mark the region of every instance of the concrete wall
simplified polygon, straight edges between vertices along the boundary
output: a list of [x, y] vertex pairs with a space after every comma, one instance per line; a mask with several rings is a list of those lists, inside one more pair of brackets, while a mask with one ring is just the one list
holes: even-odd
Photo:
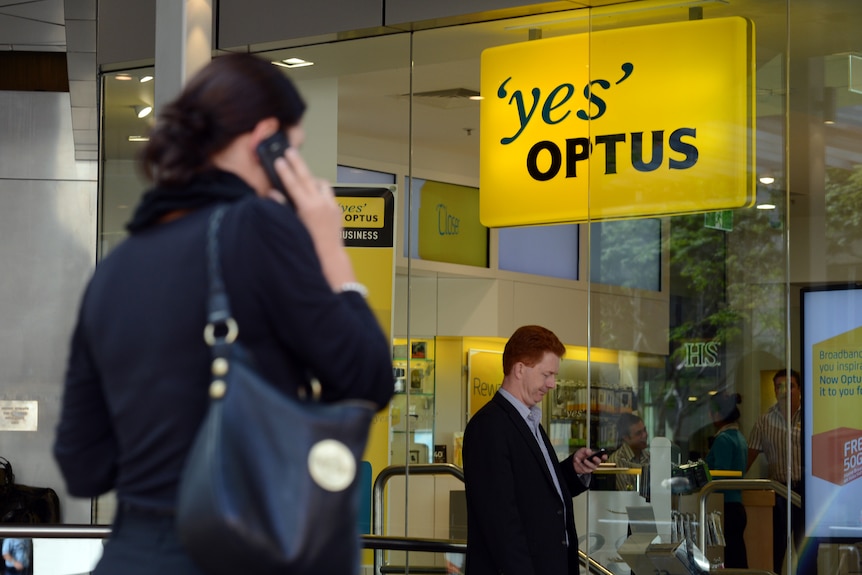
[[56, 465], [50, 455], [57, 421], [68, 345], [82, 290], [94, 267], [96, 241], [97, 163], [75, 161], [72, 137], [70, 94], [49, 92], [0, 92], [0, 211], [0, 269], [6, 270], [0, 285], [0, 408], [15, 400], [38, 412], [35, 430], [18, 430], [11, 419], [0, 419], [0, 454], [12, 463], [18, 484], [55, 488], [61, 498], [64, 522], [87, 523], [90, 517], [90, 500], [68, 500]]

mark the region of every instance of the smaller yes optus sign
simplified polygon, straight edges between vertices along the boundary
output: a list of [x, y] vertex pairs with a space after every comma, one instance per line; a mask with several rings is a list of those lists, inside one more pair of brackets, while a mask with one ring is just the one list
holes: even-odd
[[753, 23], [736, 17], [619, 29], [519, 43], [484, 50], [481, 60], [480, 212], [482, 224], [492, 227], [638, 217], [738, 208], [752, 205], [754, 198], [754, 80]]

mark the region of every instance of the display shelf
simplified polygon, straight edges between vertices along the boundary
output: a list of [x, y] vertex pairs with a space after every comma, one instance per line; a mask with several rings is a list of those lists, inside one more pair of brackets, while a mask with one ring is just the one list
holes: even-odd
[[559, 374], [554, 390], [546, 396], [544, 411], [547, 415], [546, 428], [551, 441], [559, 458], [564, 458], [577, 449], [587, 446], [595, 448], [605, 447], [611, 449], [617, 447], [616, 422], [621, 413], [632, 413], [635, 394], [631, 388], [620, 385], [620, 368], [612, 356], [608, 362], [593, 362], [589, 364], [585, 361], [574, 359], [562, 359]]
[[393, 370], [395, 377], [395, 389], [396, 393], [400, 393], [405, 392], [409, 389], [412, 393], [427, 393], [433, 395], [435, 384], [435, 363], [433, 359], [427, 358], [405, 358], [395, 357], [393, 360]]
[[435, 418], [436, 382], [434, 353], [435, 347], [433, 338], [417, 340], [395, 340], [393, 344], [393, 371], [395, 378], [395, 393], [390, 403], [390, 464], [414, 463], [431, 463], [433, 458]]

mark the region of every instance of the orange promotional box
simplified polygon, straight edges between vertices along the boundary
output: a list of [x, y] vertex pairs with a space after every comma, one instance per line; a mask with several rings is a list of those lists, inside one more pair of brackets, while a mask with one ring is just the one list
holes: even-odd
[[813, 475], [837, 485], [844, 485], [862, 477], [862, 430], [842, 427], [814, 435], [812, 439], [812, 471]]

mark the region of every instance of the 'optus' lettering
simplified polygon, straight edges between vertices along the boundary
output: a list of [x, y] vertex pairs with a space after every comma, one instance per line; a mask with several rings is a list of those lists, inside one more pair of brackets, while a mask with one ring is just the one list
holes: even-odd
[[[616, 174], [618, 170], [618, 146], [627, 142], [627, 134], [596, 135], [594, 143], [587, 137], [567, 138], [563, 150], [554, 142], [545, 140], [538, 142], [531, 147], [526, 157], [526, 167], [531, 177], [538, 181], [547, 181], [559, 175], [565, 159], [565, 178], [577, 178], [577, 166], [579, 162], [588, 160], [596, 147], [603, 147], [605, 154], [605, 174]], [[664, 164], [665, 149], [664, 130], [656, 130], [651, 133], [650, 156], [645, 158], [644, 147], [644, 132], [631, 132], [631, 144], [629, 148], [630, 165], [639, 172], [649, 172], [657, 170]], [[681, 170], [693, 167], [698, 161], [699, 151], [692, 143], [682, 138], [696, 138], [696, 128], [678, 128], [672, 132], [668, 138], [667, 147], [670, 152], [680, 153], [682, 157], [672, 157], [668, 154], [667, 168], [673, 170]], [[540, 160], [547, 156], [546, 168], [539, 168]]]

